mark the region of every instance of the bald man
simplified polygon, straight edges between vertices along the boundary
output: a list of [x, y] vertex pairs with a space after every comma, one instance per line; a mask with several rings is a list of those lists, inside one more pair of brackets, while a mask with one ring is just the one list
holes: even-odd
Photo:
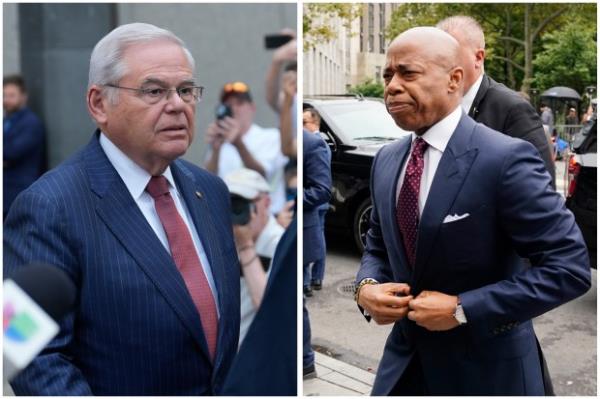
[[483, 31], [478, 22], [471, 17], [458, 15], [447, 18], [439, 22], [436, 26], [453, 36], [458, 42], [460, 46], [460, 63], [464, 71], [464, 80], [463, 97], [461, 104], [465, 112], [476, 121], [507, 135], [525, 140], [534, 145], [543, 161], [555, 187], [555, 170], [551, 147], [543, 128], [542, 120], [530, 103], [523, 98], [519, 93], [492, 79], [484, 72], [485, 48], [485, 39]]
[[[550, 178], [536, 150], [530, 143], [512, 138], [474, 122], [461, 108], [464, 72], [459, 63], [459, 45], [453, 37], [435, 27], [409, 29], [397, 37], [388, 48], [384, 77], [386, 107], [398, 126], [415, 133], [382, 148], [373, 161], [371, 184], [373, 207], [366, 247], [356, 281], [355, 299], [364, 315], [379, 324], [394, 324], [385, 346], [373, 388], [372, 395], [544, 395], [544, 389], [541, 368], [531, 319], [586, 292], [590, 286], [590, 270], [585, 246], [572, 214], [565, 209], [563, 199], [550, 187]], [[530, 259], [531, 267], [525, 267], [521, 257]]]

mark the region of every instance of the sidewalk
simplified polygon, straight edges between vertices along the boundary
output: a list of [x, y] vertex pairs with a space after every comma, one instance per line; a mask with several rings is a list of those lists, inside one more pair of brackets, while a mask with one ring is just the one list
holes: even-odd
[[375, 378], [375, 375], [352, 365], [343, 362], [317, 352], [315, 352], [315, 362], [317, 377], [303, 382], [303, 392], [304, 396], [350, 396], [369, 395]]

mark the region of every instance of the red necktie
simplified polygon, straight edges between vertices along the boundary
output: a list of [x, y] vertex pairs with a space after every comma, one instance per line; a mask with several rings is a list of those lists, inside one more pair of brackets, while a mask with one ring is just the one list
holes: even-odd
[[156, 209], [167, 236], [173, 259], [185, 282], [186, 286], [199, 313], [211, 358], [214, 359], [216, 349], [218, 326], [218, 318], [214, 298], [195, 248], [190, 232], [176, 208], [175, 203], [169, 192], [168, 181], [164, 176], [153, 176], [145, 189], [154, 199]]
[[398, 199], [396, 211], [396, 218], [401, 234], [407, 258], [411, 267], [415, 265], [417, 235], [419, 219], [419, 195], [421, 178], [424, 166], [424, 153], [428, 145], [422, 138], [419, 137], [414, 140], [413, 147], [410, 158], [408, 162], [403, 182]]

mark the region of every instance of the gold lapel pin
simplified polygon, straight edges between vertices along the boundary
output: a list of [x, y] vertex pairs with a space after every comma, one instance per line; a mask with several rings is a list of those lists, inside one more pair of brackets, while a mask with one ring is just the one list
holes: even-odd
[[197, 191], [195, 193], [198, 198], [201, 199], [203, 198], [203, 196], [201, 192]]

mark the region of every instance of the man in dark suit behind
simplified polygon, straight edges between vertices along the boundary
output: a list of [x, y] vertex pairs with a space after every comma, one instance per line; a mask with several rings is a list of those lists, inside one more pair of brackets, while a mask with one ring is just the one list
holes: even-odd
[[[355, 298], [364, 315], [380, 324], [395, 324], [386, 343], [373, 388], [373, 395], [544, 395], [544, 382], [531, 319], [581, 295], [589, 289], [591, 275], [585, 245], [573, 216], [564, 206], [564, 199], [551, 188], [549, 176], [537, 151], [530, 143], [506, 136], [473, 121], [461, 108], [463, 69], [457, 65], [460, 44], [451, 36], [436, 27], [408, 29], [389, 45], [384, 73], [386, 107], [398, 126], [416, 133], [383, 147], [374, 158], [371, 175], [372, 213], [365, 249], [356, 281]], [[526, 267], [521, 258], [528, 258], [532, 265]]]
[[[329, 201], [331, 194], [331, 173], [330, 164], [331, 156], [326, 143], [320, 136], [310, 133], [304, 129], [303, 134], [303, 253], [304, 271], [309, 263], [316, 261], [325, 256], [325, 248], [318, 213], [319, 207]], [[303, 314], [303, 374], [308, 377], [314, 374], [314, 354], [311, 348], [310, 339], [310, 325], [308, 311], [304, 305]]]
[[5, 217], [12, 203], [19, 193], [31, 185], [43, 172], [46, 166], [45, 147], [45, 130], [41, 121], [27, 105], [27, 92], [24, 80], [21, 76], [15, 75], [3, 78], [3, 107], [4, 111], [3, 126], [3, 216]]
[[523, 139], [533, 144], [539, 152], [552, 179], [552, 186], [555, 187], [555, 171], [551, 148], [543, 128], [541, 119], [529, 102], [524, 99], [520, 94], [495, 81], [484, 72], [485, 49], [485, 40], [482, 28], [473, 18], [466, 16], [453, 16], [440, 21], [436, 26], [453, 36], [460, 44], [460, 64], [464, 70], [464, 83], [462, 105], [465, 112], [476, 121], [509, 136]]
[[87, 146], [40, 179], [17, 197], [7, 216], [4, 232], [4, 275], [8, 276], [27, 263], [36, 261], [54, 265], [67, 273], [77, 285], [77, 307], [61, 324], [60, 333], [11, 384], [16, 394], [36, 396], [49, 395], [210, 395], [220, 390], [237, 348], [240, 312], [239, 264], [232, 232], [228, 189], [219, 178], [179, 158], [189, 147], [194, 136], [195, 107], [202, 94], [194, 79], [194, 60], [182, 41], [172, 33], [149, 24], [134, 23], [118, 27], [98, 42], [91, 55], [87, 102], [88, 110], [98, 127]]

